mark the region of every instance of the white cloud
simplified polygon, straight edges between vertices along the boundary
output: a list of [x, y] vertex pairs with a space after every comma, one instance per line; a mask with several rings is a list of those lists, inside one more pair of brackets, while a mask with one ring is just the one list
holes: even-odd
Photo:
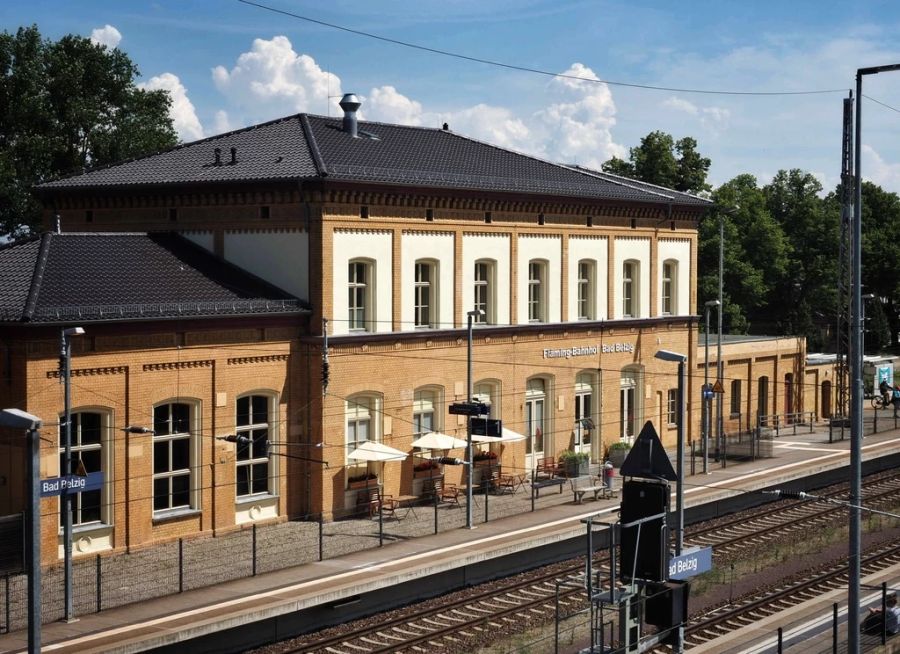
[[714, 106], [705, 107], [701, 107], [682, 98], [673, 96], [666, 99], [662, 104], [663, 107], [688, 114], [689, 115], [698, 118], [701, 126], [713, 132], [717, 132], [727, 127], [728, 121], [730, 117], [730, 111], [726, 108]]
[[232, 124], [231, 120], [228, 114], [225, 110], [219, 110], [215, 112], [211, 134], [220, 134], [238, 129], [238, 127]]
[[900, 188], [900, 164], [887, 162], [881, 155], [881, 154], [869, 145], [863, 144], [861, 148], [862, 160], [861, 170], [863, 178], [889, 190]]
[[387, 85], [381, 87], [373, 88], [365, 101], [365, 117], [370, 120], [416, 126], [422, 124], [422, 104], [410, 99], [397, 91], [394, 86]]
[[[509, 109], [479, 104], [472, 107], [457, 111], [440, 114], [452, 130], [463, 135], [488, 142], [501, 147], [524, 151], [531, 149], [531, 132], [524, 122], [513, 114]], [[440, 122], [435, 118], [436, 125]]]
[[[539, 152], [553, 160], [597, 168], [612, 156], [625, 157], [625, 148], [613, 141], [611, 130], [615, 124], [616, 107], [607, 84], [588, 81], [600, 79], [591, 69], [579, 63], [575, 63], [563, 73], [566, 77], [555, 77], [550, 87], [567, 101], [553, 103], [545, 109], [537, 111], [534, 116], [536, 123], [533, 131], [541, 141]], [[586, 79], [571, 79], [577, 77]]]
[[150, 79], [146, 82], [138, 85], [141, 89], [150, 90], [164, 90], [169, 92], [172, 102], [170, 109], [170, 114], [176, 131], [183, 142], [203, 138], [204, 132], [196, 113], [194, 106], [188, 97], [186, 89], [177, 76], [171, 73], [164, 73]]
[[123, 35], [113, 26], [108, 24], [101, 28], [95, 28], [92, 32], [90, 38], [91, 42], [95, 44], [103, 45], [111, 49], [116, 48], [121, 41]]
[[271, 40], [255, 39], [251, 50], [240, 55], [235, 66], [229, 71], [223, 66], [217, 66], [211, 71], [215, 86], [229, 101], [249, 114], [249, 120], [255, 122], [300, 112], [327, 113], [328, 103], [336, 104], [334, 97], [342, 95], [340, 79], [336, 75], [323, 71], [311, 56], [295, 52], [289, 39], [284, 36], [275, 36]]

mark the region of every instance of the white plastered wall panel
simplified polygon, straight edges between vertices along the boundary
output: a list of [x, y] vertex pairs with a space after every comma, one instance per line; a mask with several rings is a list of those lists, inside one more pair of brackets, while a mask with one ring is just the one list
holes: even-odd
[[677, 299], [673, 308], [674, 315], [691, 315], [690, 303], [691, 253], [691, 241], [687, 239], [659, 239], [658, 244], [658, 274], [657, 287], [661, 290], [656, 300], [657, 308], [657, 315], [662, 315], [662, 285], [663, 263], [668, 260], [673, 260], [677, 262], [677, 275], [675, 293]]
[[274, 230], [270, 231], [226, 232], [224, 236], [224, 258], [231, 263], [240, 267], [303, 300], [309, 300], [309, 255], [308, 234], [300, 230]]
[[370, 295], [373, 300], [374, 318], [368, 318], [374, 332], [392, 332], [392, 231], [374, 230], [335, 230], [333, 237], [333, 268], [332, 273], [333, 289], [333, 298], [332, 335], [349, 334], [348, 279], [348, 265], [352, 259], [362, 259], [375, 263], [375, 286]]
[[435, 328], [453, 328], [454, 259], [454, 238], [451, 232], [443, 232], [410, 231], [402, 233], [401, 242], [401, 331], [415, 331], [415, 295], [414, 290], [416, 261], [421, 260], [436, 262], [438, 267], [436, 283], [437, 313], [432, 319], [435, 323]]
[[518, 282], [518, 291], [517, 312], [519, 324], [528, 324], [528, 289], [529, 261], [537, 259], [547, 261], [547, 288], [545, 295], [548, 303], [546, 316], [548, 323], [559, 322], [561, 318], [561, 238], [557, 236], [529, 235], [523, 235], [518, 238], [517, 246], [518, 250], [517, 262]]
[[635, 260], [639, 262], [638, 299], [639, 313], [638, 317], [645, 318], [650, 316], [650, 239], [639, 237], [616, 237], [614, 251], [614, 277], [612, 290], [614, 301], [614, 312], [613, 319], [623, 319], [623, 302], [622, 297], [623, 265], [626, 260]]
[[462, 250], [462, 301], [460, 306], [458, 319], [461, 324], [466, 324], [466, 313], [474, 307], [474, 286], [475, 262], [481, 260], [492, 260], [496, 262], [494, 284], [495, 324], [502, 325], [510, 324], [510, 246], [511, 240], [509, 234], [481, 234], [467, 233], [463, 235]]
[[577, 321], [578, 281], [578, 265], [581, 260], [589, 260], [594, 263], [595, 273], [594, 295], [595, 319], [604, 321], [607, 317], [608, 293], [608, 242], [606, 237], [569, 237], [568, 242], [568, 278], [569, 282], [568, 305], [568, 316], [570, 321]]
[[212, 232], [208, 231], [199, 232], [180, 232], [179, 234], [186, 239], [210, 252], [214, 252], [214, 236]]

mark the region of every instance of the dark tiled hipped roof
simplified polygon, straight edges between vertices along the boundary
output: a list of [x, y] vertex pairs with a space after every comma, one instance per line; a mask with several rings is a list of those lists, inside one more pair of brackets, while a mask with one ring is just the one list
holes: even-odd
[[222, 261], [180, 236], [172, 234], [47, 233], [38, 238], [0, 248], [0, 321], [42, 323], [147, 319], [302, 313], [307, 309], [298, 299], [234, 266]]
[[[359, 121], [359, 139], [342, 130], [342, 119], [300, 114], [181, 146], [172, 150], [42, 184], [42, 190], [115, 187], [164, 186], [190, 183], [245, 182], [268, 180], [326, 180], [507, 193], [578, 197], [587, 199], [703, 207], [711, 204], [702, 198], [603, 173], [556, 164], [458, 135], [448, 130]], [[220, 152], [220, 163], [216, 165], [216, 147]], [[231, 154], [235, 150], [234, 164]]]

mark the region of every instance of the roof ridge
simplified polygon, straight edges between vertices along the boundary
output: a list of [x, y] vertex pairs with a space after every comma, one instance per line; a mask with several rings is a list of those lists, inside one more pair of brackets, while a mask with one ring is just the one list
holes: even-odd
[[[689, 192], [684, 191], [680, 191], [642, 180], [635, 179], [601, 170], [599, 171], [582, 166], [575, 165], [574, 167], [584, 172], [599, 176], [611, 177], [621, 181], [624, 184], [633, 183], [637, 183], [679, 195], [686, 196], [695, 199], [703, 200], [712, 203], [712, 201]], [[615, 180], [608, 180], [615, 183]]]
[[44, 273], [49, 256], [50, 242], [53, 236], [53, 232], [47, 232], [41, 235], [41, 240], [40, 249], [36, 260], [28, 295], [22, 317], [22, 321], [28, 321], [34, 313]]
[[225, 138], [246, 132], [299, 118], [303, 113], [297, 113], [260, 123], [206, 137], [193, 141], [180, 143], [170, 148], [149, 152], [130, 158], [116, 161], [105, 165], [87, 168], [41, 181], [35, 188], [41, 188], [43, 185], [112, 168], [191, 147], [215, 140]]

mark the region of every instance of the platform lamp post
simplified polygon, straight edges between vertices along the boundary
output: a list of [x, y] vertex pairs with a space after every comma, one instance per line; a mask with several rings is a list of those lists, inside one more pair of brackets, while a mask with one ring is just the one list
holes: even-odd
[[[466, 416], [467, 427], [466, 464], [468, 468], [468, 480], [466, 494], [466, 529], [473, 529], [473, 469], [472, 424], [470, 416]], [[474, 394], [473, 385], [472, 357], [473, 343], [473, 318], [485, 316], [485, 311], [481, 309], [475, 309], [467, 312], [467, 402], [471, 402]]]
[[660, 360], [678, 363], [678, 402], [677, 425], [677, 437], [676, 504], [677, 535], [676, 542], [676, 556], [681, 556], [683, 547], [684, 521], [684, 486], [683, 482], [684, 470], [684, 451], [685, 385], [685, 365], [687, 361], [686, 355], [666, 350], [658, 350], [654, 356]]
[[710, 320], [710, 309], [714, 307], [720, 307], [721, 303], [717, 298], [706, 302], [704, 306], [705, 310], [705, 352], [704, 381], [702, 399], [703, 414], [702, 419], [703, 473], [708, 475], [708, 464], [710, 421], [712, 407], [710, 402], [711, 396], [709, 385], [709, 342]]
[[[71, 399], [71, 337], [83, 335], [86, 331], [79, 326], [61, 329], [61, 342], [60, 365], [64, 387], [64, 419], [65, 423], [64, 438], [64, 452], [63, 469], [60, 476], [65, 477], [72, 474], [72, 466]], [[72, 554], [72, 502], [73, 494], [64, 488], [63, 493], [64, 512], [63, 519], [64, 561], [64, 621], [69, 622], [74, 620], [73, 585]]]
[[859, 654], [860, 648], [859, 630], [855, 627], [859, 622], [860, 581], [861, 513], [859, 506], [862, 497], [861, 486], [861, 444], [863, 433], [863, 417], [862, 324], [861, 271], [862, 267], [861, 240], [862, 236], [861, 137], [862, 82], [864, 76], [885, 72], [900, 71], [900, 64], [857, 69], [856, 79], [856, 116], [854, 140], [854, 201], [851, 240], [852, 281], [851, 290], [851, 332], [850, 353], [851, 400], [850, 489], [850, 523], [848, 567], [848, 654]]
[[27, 482], [29, 493], [29, 509], [27, 513], [27, 527], [25, 535], [25, 546], [28, 563], [28, 579], [27, 583], [28, 603], [28, 654], [39, 654], [41, 647], [41, 575], [40, 552], [40, 491], [39, 486], [40, 442], [39, 431], [42, 426], [41, 419], [18, 409], [5, 409], [0, 412], [0, 427], [26, 430], [28, 442], [27, 447], [28, 466], [27, 471]]

